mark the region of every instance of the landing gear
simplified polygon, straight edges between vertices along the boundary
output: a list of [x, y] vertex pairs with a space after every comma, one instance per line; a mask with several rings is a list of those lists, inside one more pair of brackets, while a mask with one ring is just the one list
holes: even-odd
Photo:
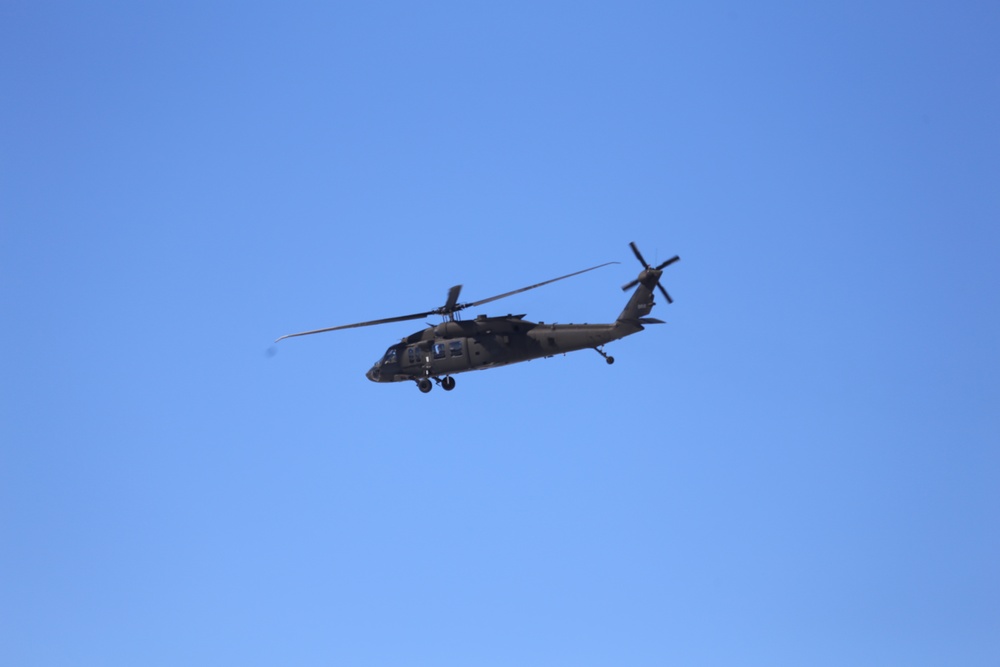
[[615, 360], [613, 356], [607, 355], [603, 350], [603, 346], [599, 346], [594, 348], [595, 351], [603, 357], [609, 365], [613, 364]]
[[423, 393], [427, 393], [431, 391], [433, 387], [432, 378], [435, 383], [436, 382], [446, 391], [450, 391], [454, 389], [456, 385], [456, 381], [452, 376], [447, 376], [443, 378], [435, 377], [431, 378], [425, 377], [415, 380], [418, 388]]

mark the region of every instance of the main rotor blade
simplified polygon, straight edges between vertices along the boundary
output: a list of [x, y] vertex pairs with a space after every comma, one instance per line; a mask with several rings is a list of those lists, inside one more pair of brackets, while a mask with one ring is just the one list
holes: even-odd
[[680, 256], [674, 256], [656, 267], [656, 270], [661, 270], [670, 265], [680, 260]]
[[457, 303], [459, 295], [463, 285], [457, 285], [450, 288], [445, 306], [441, 309], [444, 313], [448, 313], [452, 312]]
[[284, 335], [275, 340], [275, 343], [288, 338], [362, 327], [412, 320], [422, 319], [432, 315], [447, 315], [468, 307], [481, 305], [587, 272], [613, 264], [618, 264], [618, 262], [610, 262], [506, 293], [478, 301], [464, 304], [458, 304], [457, 300], [461, 291], [462, 285], [453, 286], [449, 291], [445, 306], [433, 310], [420, 313], [319, 329]]
[[610, 262], [579, 271], [546, 281], [509, 292], [491, 297], [481, 300], [461, 305], [454, 308], [457, 310], [468, 307], [478, 306], [546, 285], [550, 284], [554, 282], [578, 275], [613, 264], [619, 264], [619, 262]]
[[436, 311], [430, 311], [428, 312], [364, 322], [326, 328], [284, 335], [275, 340], [275, 343], [288, 338], [315, 334], [339, 330], [377, 325], [410, 320], [420, 319], [436, 313]]
[[640, 261], [644, 268], [649, 268], [650, 265], [644, 259], [634, 242], [630, 242], [630, 246], [637, 259]]

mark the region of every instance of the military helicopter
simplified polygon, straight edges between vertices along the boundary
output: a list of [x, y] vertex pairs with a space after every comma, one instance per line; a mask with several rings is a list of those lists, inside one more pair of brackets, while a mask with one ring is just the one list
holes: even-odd
[[614, 324], [552, 324], [526, 321], [524, 314], [493, 317], [479, 315], [473, 320], [463, 320], [457, 315], [464, 309], [478, 306], [598, 269], [618, 262], [606, 263], [488, 298], [468, 303], [457, 302], [463, 285], [456, 285], [449, 290], [445, 304], [431, 311], [290, 334], [279, 337], [275, 342], [299, 336], [420, 319], [435, 315], [442, 316], [443, 322], [413, 333], [390, 347], [365, 375], [370, 381], [381, 383], [413, 381], [422, 393], [430, 392], [435, 382], [448, 392], [456, 387], [455, 375], [466, 371], [482, 370], [584, 349], [593, 349], [612, 365], [615, 359], [604, 352], [605, 344], [642, 331], [647, 324], [662, 324], [663, 320], [647, 317], [654, 305], [654, 288], [658, 288], [669, 304], [674, 301], [659, 281], [664, 268], [680, 260], [675, 256], [654, 267], [646, 261], [633, 241], [630, 247], [643, 268], [639, 276], [622, 287], [623, 291], [636, 288]]

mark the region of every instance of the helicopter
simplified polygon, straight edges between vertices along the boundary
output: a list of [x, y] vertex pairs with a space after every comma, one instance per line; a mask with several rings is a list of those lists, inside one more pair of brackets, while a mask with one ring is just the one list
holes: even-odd
[[643, 268], [638, 277], [623, 286], [623, 292], [635, 288], [625, 307], [612, 324], [559, 324], [527, 321], [524, 314], [492, 317], [481, 315], [472, 320], [463, 320], [458, 316], [463, 309], [479, 306], [620, 262], [609, 262], [481, 300], [467, 303], [458, 303], [462, 285], [453, 286], [449, 291], [444, 305], [430, 311], [283, 335], [275, 343], [285, 339], [327, 332], [413, 320], [439, 315], [443, 321], [408, 336], [388, 348], [384, 354], [365, 374], [369, 380], [378, 383], [413, 381], [421, 392], [428, 394], [436, 383], [448, 392], [456, 387], [455, 374], [475, 370], [483, 370], [584, 349], [593, 349], [604, 358], [607, 364], [613, 364], [615, 359], [603, 350], [606, 344], [644, 330], [644, 325], [665, 323], [659, 319], [648, 317], [654, 305], [654, 289], [658, 288], [669, 304], [674, 301], [659, 281], [663, 270], [681, 258], [675, 256], [654, 267], [645, 260], [634, 242], [630, 242], [630, 248]]

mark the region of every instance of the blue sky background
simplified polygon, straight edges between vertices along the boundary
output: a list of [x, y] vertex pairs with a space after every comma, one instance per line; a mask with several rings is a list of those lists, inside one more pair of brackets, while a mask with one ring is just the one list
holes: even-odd
[[[0, 663], [12, 665], [996, 665], [1000, 657], [1000, 338], [997, 255], [1000, 244], [1000, 9], [989, 3], [827, 3], [4, 3], [0, 8], [0, 350]], [[619, 264], [482, 308], [556, 322], [612, 321], [628, 298], [619, 290], [639, 269], [626, 244], [634, 239], [650, 261], [683, 256], [663, 277], [677, 303], [653, 311], [670, 323], [609, 346], [614, 367], [589, 352], [458, 377], [456, 392], [369, 383], [362, 375], [389, 344], [420, 327], [419, 321], [286, 341], [265, 353], [279, 334], [436, 308], [456, 282], [471, 301], [610, 260]]]

